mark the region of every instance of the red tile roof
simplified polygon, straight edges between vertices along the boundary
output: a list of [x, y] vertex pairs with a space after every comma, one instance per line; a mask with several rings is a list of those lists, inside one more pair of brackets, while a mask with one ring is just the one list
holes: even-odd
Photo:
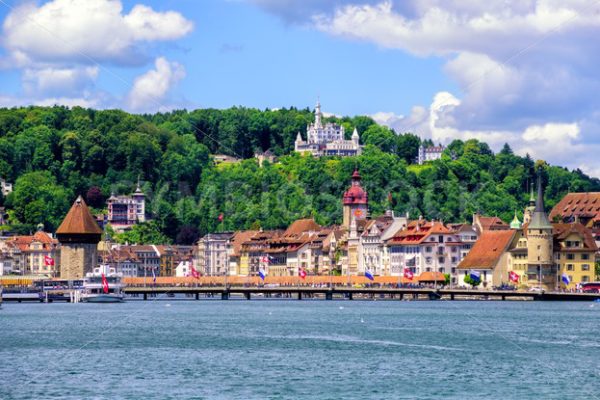
[[290, 236], [302, 234], [302, 233], [311, 231], [315, 232], [320, 231], [322, 227], [318, 224], [312, 219], [300, 219], [293, 222], [287, 229], [284, 233], [284, 236]]
[[580, 223], [573, 223], [569, 224], [561, 223], [552, 224], [553, 228], [553, 235], [556, 240], [561, 241], [565, 239], [572, 233], [578, 234], [582, 238], [584, 246], [585, 247], [579, 250], [597, 251], [598, 249], [593, 236], [591, 230], [587, 228]]
[[495, 266], [504, 252], [508, 250], [508, 248], [516, 234], [515, 230], [493, 230], [489, 231], [484, 231], [474, 245], [467, 255], [458, 266], [459, 269], [484, 268], [491, 268]]
[[497, 217], [486, 217], [480, 216], [479, 219], [481, 226], [484, 231], [491, 230], [509, 229], [509, 225], [507, 224], [499, 218]]
[[443, 282], [445, 281], [445, 277], [443, 273], [439, 272], [422, 272], [416, 279], [417, 281], [422, 282]]
[[89, 210], [84, 200], [79, 196], [75, 201], [56, 232], [57, 235], [67, 235], [71, 234], [84, 235], [101, 235], [103, 231], [98, 225]]
[[558, 217], [562, 217], [563, 220], [575, 217], [583, 219], [594, 219], [600, 217], [600, 192], [587, 192], [585, 193], [569, 193], [558, 203], [554, 207], [550, 213], [549, 218], [551, 221]]

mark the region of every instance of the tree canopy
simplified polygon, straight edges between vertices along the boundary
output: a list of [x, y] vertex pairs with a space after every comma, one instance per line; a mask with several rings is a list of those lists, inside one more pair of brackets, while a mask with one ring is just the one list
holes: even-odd
[[[369, 195], [369, 212], [374, 216], [381, 214], [389, 205], [388, 192], [395, 212], [447, 221], [468, 221], [475, 211], [509, 220], [528, 203], [528, 187], [535, 178], [535, 164], [532, 158], [516, 156], [507, 144], [497, 155], [484, 143], [474, 140], [451, 142], [440, 160], [423, 165], [414, 165], [419, 145], [423, 142], [413, 133], [399, 134], [363, 116], [327, 119], [343, 125], [348, 135], [357, 127], [365, 147], [362, 155], [348, 158], [330, 157], [315, 158], [292, 153], [297, 132], [305, 135], [306, 127], [314, 118], [310, 109], [261, 110], [241, 107], [136, 115], [117, 110], [56, 107], [0, 108], [0, 177], [14, 183], [14, 191], [3, 200], [8, 211], [10, 224], [21, 232], [42, 222], [47, 230], [55, 230], [77, 195], [82, 194], [96, 213], [104, 212], [105, 200], [112, 194], [130, 194], [140, 179], [147, 200], [147, 209], [153, 222], [141, 226], [118, 239], [131, 242], [160, 240], [188, 244], [207, 232], [255, 228], [283, 228], [297, 218], [314, 217], [319, 224], [340, 223], [342, 218], [341, 196], [349, 185], [352, 171], [358, 166]], [[542, 163], [546, 188], [546, 203], [550, 208], [568, 191], [600, 191], [600, 180], [590, 178], [578, 170], [572, 171]], [[254, 152], [269, 149], [280, 157], [277, 164], [264, 163], [261, 168], [253, 157]], [[225, 154], [241, 159], [239, 163], [215, 165], [210, 154]]]

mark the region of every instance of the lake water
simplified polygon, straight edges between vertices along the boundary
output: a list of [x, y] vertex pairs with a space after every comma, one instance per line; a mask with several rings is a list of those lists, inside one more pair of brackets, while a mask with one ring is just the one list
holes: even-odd
[[399, 301], [294, 301], [290, 300], [170, 301], [166, 300], [108, 305], [90, 304], [5, 304], [0, 312], [0, 399], [384, 399], [483, 399], [596, 399], [600, 392], [600, 303]]

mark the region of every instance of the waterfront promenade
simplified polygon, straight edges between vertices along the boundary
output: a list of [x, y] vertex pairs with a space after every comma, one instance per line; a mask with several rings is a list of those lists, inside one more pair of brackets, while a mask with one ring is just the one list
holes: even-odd
[[[226, 300], [239, 298], [249, 300], [260, 298], [284, 299], [361, 300], [497, 300], [572, 301], [594, 301], [600, 299], [600, 293], [544, 292], [521, 291], [511, 290], [481, 290], [473, 289], [429, 288], [364, 287], [288, 286], [267, 287], [263, 286], [162, 286], [150, 285], [125, 287], [124, 291], [131, 299], [150, 300], [178, 295], [185, 295], [187, 300], [198, 300], [208, 298]], [[73, 290], [49, 290], [40, 295], [31, 292], [15, 293], [5, 293], [4, 301], [18, 302], [37, 301], [43, 302], [62, 301], [73, 301]]]

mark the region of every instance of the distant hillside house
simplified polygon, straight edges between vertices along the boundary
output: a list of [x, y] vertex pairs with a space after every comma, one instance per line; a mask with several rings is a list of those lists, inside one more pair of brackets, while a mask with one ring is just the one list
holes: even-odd
[[5, 181], [4, 179], [0, 178], [0, 188], [3, 196], [7, 196], [9, 194], [13, 191], [13, 186], [12, 184]]
[[119, 196], [111, 195], [107, 201], [108, 209], [108, 221], [116, 232], [121, 232], [130, 228], [137, 223], [146, 221], [145, 212], [145, 194], [143, 193], [138, 185], [135, 192], [130, 196]]
[[258, 160], [259, 166], [263, 167], [262, 166], [265, 160], [272, 164], [272, 163], [276, 163], [278, 160], [277, 156], [269, 149], [263, 152], [261, 151], [256, 152], [254, 156]]
[[444, 146], [437, 146], [425, 147], [421, 145], [418, 151], [418, 157], [417, 161], [419, 165], [423, 165], [426, 162], [432, 161], [440, 159], [445, 148]]
[[234, 164], [240, 162], [241, 160], [235, 157], [227, 155], [221, 154], [215, 154], [213, 155], [212, 155], [214, 162], [215, 165], [224, 164]]
[[307, 141], [303, 140], [299, 131], [295, 143], [295, 151], [303, 153], [307, 152], [317, 157], [330, 155], [339, 156], [353, 156], [360, 155], [362, 151], [362, 147], [359, 143], [359, 136], [358, 132], [355, 128], [350, 140], [344, 140], [344, 127], [334, 123], [322, 123], [321, 103], [317, 102], [315, 110], [315, 122], [307, 126]]

